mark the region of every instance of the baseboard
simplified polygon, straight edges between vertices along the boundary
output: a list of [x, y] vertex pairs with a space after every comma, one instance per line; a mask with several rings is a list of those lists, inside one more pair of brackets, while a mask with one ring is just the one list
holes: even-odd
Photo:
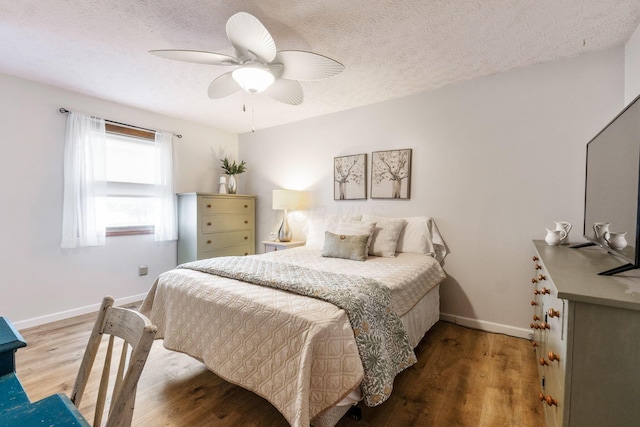
[[[15, 322], [14, 327], [19, 330], [70, 318], [73, 317], [98, 311], [101, 305], [101, 300], [98, 303], [69, 310], [34, 318]], [[118, 306], [141, 301], [145, 298], [146, 293], [123, 298], [116, 299], [114, 305]]]
[[441, 320], [467, 327], [493, 333], [499, 333], [520, 338], [530, 339], [531, 330], [522, 328], [519, 328], [507, 325], [459, 316], [443, 313], [439, 314]]

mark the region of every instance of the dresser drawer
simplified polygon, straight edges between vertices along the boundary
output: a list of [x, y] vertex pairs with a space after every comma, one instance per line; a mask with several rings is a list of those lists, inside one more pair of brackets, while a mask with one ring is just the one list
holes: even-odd
[[205, 252], [209, 252], [235, 246], [249, 245], [253, 240], [252, 230], [248, 229], [246, 230], [235, 231], [229, 232], [213, 233], [203, 236], [200, 243], [200, 251]]
[[202, 233], [204, 234], [235, 230], [248, 230], [253, 229], [254, 221], [254, 214], [232, 215], [224, 215], [210, 215], [202, 217]]
[[254, 213], [254, 199], [224, 199], [209, 197], [202, 197], [200, 201], [201, 205], [201, 210], [203, 215], [220, 214], [250, 214]]
[[254, 253], [254, 249], [252, 245], [244, 245], [238, 246], [231, 247], [205, 252], [200, 253], [199, 259], [203, 259], [210, 258], [226, 256], [239, 256], [250, 255]]

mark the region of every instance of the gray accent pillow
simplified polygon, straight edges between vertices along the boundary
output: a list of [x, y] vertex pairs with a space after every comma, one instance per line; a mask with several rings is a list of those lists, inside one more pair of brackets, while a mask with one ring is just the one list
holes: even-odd
[[325, 231], [325, 239], [322, 254], [323, 257], [329, 257], [363, 261], [367, 260], [367, 243], [370, 236], [365, 234], [361, 235], [353, 235], [335, 234], [329, 231]]

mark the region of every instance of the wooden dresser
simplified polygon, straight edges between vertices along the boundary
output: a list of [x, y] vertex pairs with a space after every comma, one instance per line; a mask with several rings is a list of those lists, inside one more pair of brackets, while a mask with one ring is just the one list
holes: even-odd
[[539, 363], [540, 387], [536, 392], [544, 406], [547, 426], [636, 426], [640, 418], [640, 364], [640, 271], [636, 270], [613, 277], [599, 276], [598, 273], [623, 264], [601, 249], [594, 247], [572, 249], [566, 246], [549, 246], [543, 241], [535, 240], [535, 247], [532, 304], [534, 313], [531, 325], [534, 337], [533, 342]]
[[178, 195], [178, 264], [213, 257], [255, 254], [255, 196], [247, 195], [229, 195], [198, 193], [183, 193]]

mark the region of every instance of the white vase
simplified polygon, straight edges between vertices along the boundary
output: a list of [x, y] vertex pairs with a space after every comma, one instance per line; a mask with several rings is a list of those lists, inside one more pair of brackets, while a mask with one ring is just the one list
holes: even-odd
[[228, 193], [231, 194], [236, 194], [237, 189], [237, 185], [236, 176], [234, 175], [229, 175], [228, 184], [227, 183]]

